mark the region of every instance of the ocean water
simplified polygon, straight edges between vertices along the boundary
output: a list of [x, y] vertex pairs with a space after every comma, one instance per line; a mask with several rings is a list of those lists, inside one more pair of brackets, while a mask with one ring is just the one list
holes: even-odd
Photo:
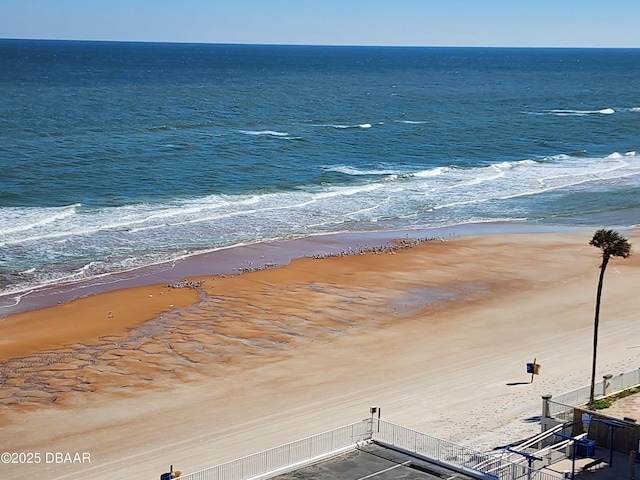
[[15, 299], [39, 286], [83, 280], [231, 246], [327, 233], [419, 229], [482, 222], [529, 223], [539, 225], [630, 226], [640, 224], [640, 49], [398, 48], [167, 44], [0, 40], [0, 297]]

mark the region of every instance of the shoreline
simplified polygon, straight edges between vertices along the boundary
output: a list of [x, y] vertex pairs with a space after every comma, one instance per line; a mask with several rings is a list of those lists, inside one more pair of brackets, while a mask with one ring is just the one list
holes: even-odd
[[75, 299], [107, 292], [130, 288], [168, 285], [189, 278], [216, 275], [234, 275], [246, 270], [283, 266], [298, 258], [320, 254], [327, 254], [343, 252], [363, 246], [385, 246], [398, 239], [441, 238], [502, 233], [530, 233], [576, 231], [585, 230], [590, 227], [563, 225], [545, 225], [522, 223], [502, 223], [488, 222], [419, 229], [332, 233], [307, 236], [293, 239], [273, 240], [244, 245], [227, 247], [208, 252], [190, 255], [175, 261], [169, 261], [124, 272], [116, 272], [75, 282], [49, 285], [22, 292], [0, 294], [0, 323], [3, 317], [14, 314], [64, 304]]
[[[588, 245], [592, 230], [562, 232], [457, 236], [391, 252], [297, 259], [284, 266], [239, 275], [206, 277], [200, 295], [193, 288], [159, 292], [157, 285], [86, 296], [61, 305], [9, 315], [0, 321], [0, 336], [11, 356], [0, 361], [1, 399], [5, 451], [91, 452], [92, 465], [5, 465], [7, 479], [105, 479], [120, 475], [152, 479], [170, 463], [188, 473], [365, 418], [371, 405], [380, 405], [385, 420], [482, 451], [530, 436], [539, 430], [540, 395], [561, 393], [588, 384], [594, 301], [600, 257], [598, 250]], [[637, 366], [640, 359], [636, 331], [638, 304], [634, 289], [640, 279], [640, 256], [612, 260], [605, 281], [597, 372], [617, 374]], [[534, 358], [542, 365], [541, 375], [530, 384], [524, 366]], [[42, 324], [61, 335], [44, 346]], [[632, 244], [640, 242], [640, 229], [625, 232]]]

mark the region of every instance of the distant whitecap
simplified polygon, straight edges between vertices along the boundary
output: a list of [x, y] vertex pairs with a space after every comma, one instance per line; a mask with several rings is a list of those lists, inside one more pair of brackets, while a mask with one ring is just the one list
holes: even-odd
[[240, 130], [240, 133], [247, 134], [245, 135], [260, 136], [267, 136], [284, 137], [289, 136], [289, 133], [269, 130], [254, 131], [248, 130]]
[[326, 167], [325, 169], [329, 171], [334, 171], [336, 172], [354, 176], [375, 175], [403, 175], [408, 172], [401, 172], [397, 170], [387, 169], [364, 169], [353, 167], [354, 166], [342, 165], [343, 166], [337, 165], [339, 166]]
[[[355, 128], [364, 129], [368, 129], [372, 127], [372, 124], [368, 123], [364, 123], [362, 124], [319, 124], [314, 126], [324, 127], [328, 127], [337, 129], [341, 130], [346, 129], [357, 129]], [[384, 122], [378, 122], [377, 125], [382, 125]]]
[[546, 112], [558, 116], [582, 116], [598, 114], [603, 115], [607, 115], [614, 114], [615, 110], [612, 108], [603, 108], [605, 109], [593, 110], [584, 110], [562, 109], [556, 109]]

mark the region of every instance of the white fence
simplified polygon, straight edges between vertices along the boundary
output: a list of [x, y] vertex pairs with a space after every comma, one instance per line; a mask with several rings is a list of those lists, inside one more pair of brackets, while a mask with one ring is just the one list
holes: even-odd
[[[555, 396], [548, 402], [548, 416], [564, 423], [573, 421], [573, 407], [584, 405], [589, 402], [590, 390], [590, 386], [585, 386], [570, 392]], [[595, 384], [595, 398], [601, 398], [624, 390], [635, 386], [640, 385], [640, 369], [637, 368], [630, 371], [607, 378], [604, 378]]]
[[358, 443], [369, 440], [416, 455], [434, 463], [463, 472], [478, 479], [495, 480], [558, 480], [556, 476], [531, 468], [526, 463], [512, 463], [500, 454], [481, 453], [465, 447], [378, 419], [371, 418], [310, 437], [200, 471], [181, 476], [179, 480], [256, 480], [269, 478], [335, 455], [356, 448]]
[[369, 439], [371, 435], [371, 419], [359, 422], [258, 453], [200, 471], [180, 476], [180, 480], [239, 480], [265, 478], [272, 476], [273, 472], [287, 471], [316, 459], [335, 454], [341, 450], [355, 447], [357, 442]]
[[384, 421], [380, 421], [378, 431], [373, 432], [373, 439], [377, 442], [395, 447], [426, 458], [436, 463], [455, 468], [477, 478], [506, 480], [525, 479], [548, 480], [557, 480], [557, 476], [552, 475], [529, 468], [528, 465], [512, 463], [502, 459], [500, 455], [493, 455], [479, 452]]

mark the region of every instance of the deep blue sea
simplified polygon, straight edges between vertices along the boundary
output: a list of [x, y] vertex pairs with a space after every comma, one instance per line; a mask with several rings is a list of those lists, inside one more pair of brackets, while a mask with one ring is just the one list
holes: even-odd
[[332, 232], [415, 229], [479, 222], [511, 222], [562, 225], [637, 225], [640, 219], [640, 49], [409, 48], [219, 45], [0, 40], [0, 294], [13, 295], [46, 284], [79, 280], [236, 245]]

